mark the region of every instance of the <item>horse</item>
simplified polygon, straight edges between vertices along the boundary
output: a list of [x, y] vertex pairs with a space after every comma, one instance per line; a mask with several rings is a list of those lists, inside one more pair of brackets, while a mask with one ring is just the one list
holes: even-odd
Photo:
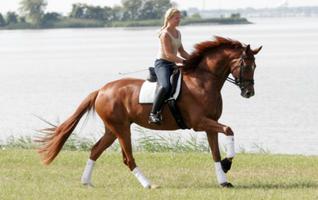
[[[196, 131], [205, 131], [214, 162], [217, 182], [222, 187], [234, 187], [231, 183], [227, 181], [226, 173], [231, 167], [232, 161], [235, 155], [234, 144], [234, 133], [230, 126], [222, 124], [218, 121], [222, 112], [222, 101], [221, 90], [226, 80], [228, 80], [236, 85], [240, 88], [242, 97], [249, 98], [254, 95], [254, 74], [256, 67], [254, 56], [261, 50], [262, 46], [252, 50], [250, 46], [235, 40], [218, 36], [213, 39], [196, 44], [194, 49], [189, 58], [183, 65], [179, 67], [182, 74], [181, 89], [177, 102], [178, 107], [186, 125]], [[101, 88], [89, 94], [81, 103], [74, 113], [61, 124], [55, 127], [46, 129], [46, 134], [39, 138], [40, 146], [38, 151], [41, 156], [43, 164], [47, 165], [51, 163], [56, 157], [84, 114], [91, 110], [95, 110], [104, 123], [105, 129], [105, 133], [92, 147], [89, 158], [86, 164], [81, 180], [84, 185], [93, 186], [91, 179], [93, 168], [96, 161], [106, 149], [112, 145], [117, 138], [122, 152], [123, 162], [136, 177], [137, 179], [144, 188], [152, 188], [156, 187], [142, 172], [137, 165], [133, 156], [131, 140], [131, 132], [130, 127], [133, 122], [145, 128], [157, 130], [177, 130], [179, 128], [170, 111], [164, 106], [162, 112], [163, 120], [161, 124], [148, 124], [148, 116], [152, 106], [148, 104], [139, 104], [138, 99], [140, 89], [145, 80], [132, 78], [123, 78], [108, 83]], [[222, 161], [221, 158], [218, 141], [218, 133], [223, 133], [226, 137], [226, 156]], [[231, 74], [233, 78], [227, 77]]]

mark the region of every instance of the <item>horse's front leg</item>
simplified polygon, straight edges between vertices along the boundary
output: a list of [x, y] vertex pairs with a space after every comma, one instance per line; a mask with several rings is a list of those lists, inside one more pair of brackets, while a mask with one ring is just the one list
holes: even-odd
[[[208, 139], [209, 144], [212, 152], [213, 159], [215, 163], [215, 169], [218, 182], [222, 187], [233, 187], [232, 184], [228, 183], [226, 177], [225, 173], [231, 168], [232, 160], [233, 159], [235, 155], [234, 144], [234, 134], [231, 128], [216, 121], [208, 118], [201, 118], [201, 119], [196, 125], [196, 127], [194, 127], [194, 130], [201, 131], [206, 131]], [[221, 161], [221, 159], [218, 142], [218, 132], [223, 132], [226, 136], [226, 151], [227, 155], [226, 158]]]
[[[218, 133], [216, 132], [207, 132], [207, 136], [213, 159], [215, 163], [215, 171], [218, 183], [223, 187], [233, 187], [233, 185], [227, 181], [227, 179], [225, 173], [230, 169], [232, 161], [227, 157], [221, 161], [221, 157], [219, 148], [218, 139]], [[232, 158], [235, 156], [231, 157]]]

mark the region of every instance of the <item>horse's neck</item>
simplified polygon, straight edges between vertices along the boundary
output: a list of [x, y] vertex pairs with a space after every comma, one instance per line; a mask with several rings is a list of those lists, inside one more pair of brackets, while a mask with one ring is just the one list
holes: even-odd
[[[199, 68], [196, 72], [201, 81], [208, 82], [209, 82], [212, 88], [212, 89], [216, 90], [221, 91], [225, 81], [229, 74], [229, 61], [227, 57], [225, 56], [214, 56], [212, 57], [208, 57], [204, 59], [203, 60], [200, 64]], [[200, 76], [201, 73], [201, 78]]]
[[188, 74], [184, 74], [184, 81], [191, 85], [188, 87], [200, 92], [201, 94], [205, 93], [205, 95], [203, 96], [211, 95], [215, 96], [215, 94], [220, 94], [224, 81], [220, 80], [219, 78], [212, 75], [206, 72], [207, 71], [199, 70], [197, 69], [195, 73]]

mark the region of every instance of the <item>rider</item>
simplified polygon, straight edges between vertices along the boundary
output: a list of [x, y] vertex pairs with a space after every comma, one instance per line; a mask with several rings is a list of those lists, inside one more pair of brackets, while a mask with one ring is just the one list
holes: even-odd
[[159, 85], [159, 87], [155, 97], [152, 109], [149, 118], [149, 123], [154, 123], [159, 124], [161, 121], [161, 108], [165, 100], [169, 97], [171, 89], [170, 78], [176, 63], [183, 64], [184, 60], [189, 58], [189, 54], [184, 50], [181, 40], [181, 35], [180, 31], [176, 29], [180, 22], [181, 16], [181, 12], [177, 9], [171, 8], [166, 11], [163, 25], [159, 32], [160, 43], [158, 55], [155, 61], [155, 71]]

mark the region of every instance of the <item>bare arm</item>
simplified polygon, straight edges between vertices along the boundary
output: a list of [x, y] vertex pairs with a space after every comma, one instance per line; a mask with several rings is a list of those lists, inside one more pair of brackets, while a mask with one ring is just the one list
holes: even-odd
[[160, 37], [161, 44], [163, 48], [163, 50], [165, 54], [169, 60], [170, 61], [177, 63], [182, 63], [183, 61], [184, 60], [176, 55], [174, 55], [172, 51], [171, 40], [171, 39], [167, 32], [166, 34], [164, 31]]
[[187, 59], [185, 60], [189, 59], [190, 55], [185, 51], [182, 44], [181, 45], [181, 46], [178, 50], [178, 51], [182, 58]]

